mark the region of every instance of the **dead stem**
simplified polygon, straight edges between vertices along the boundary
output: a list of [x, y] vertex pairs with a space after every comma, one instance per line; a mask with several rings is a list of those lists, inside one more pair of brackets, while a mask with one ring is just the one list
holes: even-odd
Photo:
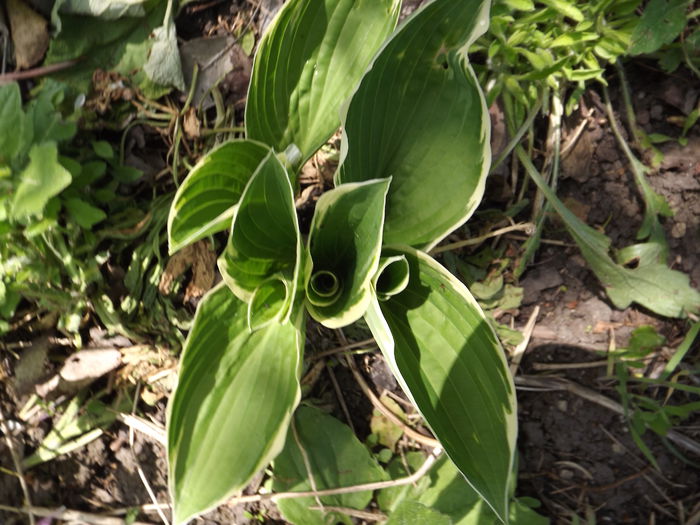
[[515, 348], [512, 353], [511, 358], [512, 359], [510, 367], [511, 374], [515, 376], [519, 367], [523, 355], [531, 339], [540, 310], [540, 306], [538, 304], [534, 309], [523, 330], [523, 339]]
[[231, 506], [246, 503], [265, 501], [270, 500], [275, 501], [283, 499], [288, 499], [308, 497], [320, 497], [378, 490], [393, 487], [406, 485], [415, 483], [427, 473], [442, 452], [441, 447], [436, 447], [417, 471], [411, 475], [406, 477], [394, 480], [375, 482], [345, 487], [312, 491], [289, 492], [258, 494], [247, 496], [239, 496], [229, 501], [228, 505]]
[[478, 237], [475, 237], [439, 246], [430, 251], [430, 255], [435, 255], [443, 252], [450, 251], [469, 246], [478, 245], [491, 238], [497, 237], [502, 235], [516, 231], [522, 231], [530, 235], [534, 233], [535, 227], [533, 223], [522, 223], [501, 228]]
[[[29, 488], [24, 477], [21, 460], [15, 448], [11, 432], [6, 423], [4, 413], [0, 409], [0, 429], [3, 433], [11, 456], [25, 501], [24, 502], [26, 508], [31, 508], [32, 506]], [[35, 525], [34, 515], [29, 511], [28, 516], [30, 525]]]
[[[17, 508], [0, 504], [0, 510], [7, 512], [12, 512], [18, 514], [25, 514], [32, 518], [32, 516], [37, 516], [51, 518], [67, 522], [80, 523], [85, 523], [91, 525], [124, 525], [124, 519], [117, 518], [67, 509], [63, 507], [56, 508], [36, 507], [32, 506], [25, 508]], [[145, 522], [134, 521], [131, 525], [151, 525]]]

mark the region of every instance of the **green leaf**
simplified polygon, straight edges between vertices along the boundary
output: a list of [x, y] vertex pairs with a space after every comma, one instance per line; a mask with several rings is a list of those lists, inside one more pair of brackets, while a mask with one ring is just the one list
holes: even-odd
[[518, 157], [530, 176], [562, 219], [567, 229], [577, 244], [588, 264], [605, 288], [610, 299], [617, 308], [623, 309], [635, 302], [660, 315], [671, 317], [684, 317], [689, 313], [700, 313], [700, 292], [692, 288], [688, 276], [680, 272], [671, 269], [652, 256], [647, 243], [639, 245], [635, 248], [629, 247], [619, 252], [622, 256], [635, 252], [640, 256], [636, 267], [632, 268], [617, 264], [610, 256], [611, 240], [603, 234], [585, 224], [563, 204], [539, 174], [524, 150], [518, 146], [517, 152]]
[[689, 0], [651, 0], [645, 8], [641, 17], [632, 34], [632, 44], [628, 50], [632, 54], [653, 53], [664, 45], [672, 42], [683, 30], [687, 23], [685, 15]]
[[452, 520], [447, 516], [420, 503], [414, 501], [404, 500], [390, 516], [385, 525], [422, 525], [426, 524], [437, 525], [453, 525]]
[[402, 252], [409, 264], [410, 280], [405, 290], [386, 301], [373, 303], [367, 313], [366, 320], [386, 359], [400, 383], [432, 429], [447, 453], [469, 482], [503, 520], [507, 514], [508, 480], [513, 460], [517, 424], [515, 391], [503, 352], [485, 316], [465, 286], [430, 257], [422, 252], [408, 249]]
[[144, 6], [147, 0], [60, 0], [60, 13], [85, 15], [102, 18], [108, 20], [114, 20], [125, 16], [134, 17], [138, 17], [145, 16], [146, 12]]
[[585, 18], [584, 14], [574, 5], [574, 2], [570, 2], [566, 0], [538, 0], [543, 4], [549, 6], [565, 16], [577, 22], [582, 22]]
[[247, 329], [246, 304], [238, 300], [225, 285], [220, 284], [204, 297], [198, 307], [193, 326], [183, 349], [178, 384], [170, 403], [167, 429], [170, 487], [174, 502], [175, 525], [184, 524], [192, 517], [209, 509], [245, 487], [256, 473], [273, 459], [282, 448], [292, 414], [300, 398], [299, 372], [303, 340], [300, 318], [285, 324], [272, 324], [251, 334]]
[[[316, 489], [322, 490], [385, 480], [386, 475], [367, 449], [356, 437], [348, 426], [315, 408], [301, 405], [294, 416], [294, 426], [287, 436], [285, 447], [274, 462], [273, 491], [278, 492], [312, 490], [304, 455], [307, 459]], [[319, 504], [313, 497], [278, 500], [277, 505], [286, 520], [296, 525], [324, 525], [341, 520], [349, 525], [353, 523], [347, 517], [334, 513], [308, 509]], [[363, 509], [371, 502], [372, 492], [367, 491], [347, 494], [320, 497], [323, 505]]]
[[182, 91], [186, 90], [177, 40], [176, 29], [173, 17], [169, 15], [173, 0], [168, 0], [168, 10], [163, 25], [155, 29], [151, 35], [153, 42], [147, 61], [143, 66], [143, 70], [151, 81], [157, 84], [165, 86], [172, 86]]
[[91, 76], [96, 69], [113, 70], [129, 78], [131, 82], [146, 92], [147, 96], [155, 98], [168, 91], [155, 85], [143, 71], [144, 65], [148, 60], [152, 44], [149, 35], [163, 23], [166, 6], [166, 2], [156, 1], [144, 2], [147, 16], [141, 17], [125, 16], [114, 20], [65, 14], [60, 17], [61, 29], [59, 34], [51, 40], [44, 64], [47, 65], [70, 60], [81, 59], [72, 67], [53, 76], [58, 79], [64, 81], [81, 90], [86, 91], [91, 87]]
[[91, 229], [93, 225], [97, 224], [106, 218], [106, 214], [103, 210], [92, 205], [79, 198], [70, 198], [65, 201], [64, 204], [72, 220], [76, 222], [80, 226], [85, 229]]
[[169, 252], [173, 253], [185, 246], [205, 237], [229, 227], [235, 208], [250, 178], [270, 150], [262, 144], [250, 141], [233, 141], [225, 143], [210, 151], [202, 157], [176, 192], [170, 211], [168, 226]]
[[46, 142], [32, 146], [29, 155], [29, 163], [21, 173], [18, 186], [12, 202], [12, 208], [11, 215], [15, 218], [41, 214], [49, 200], [69, 185], [71, 181], [71, 174], [59, 163], [56, 143]]
[[353, 96], [343, 122], [344, 132], [340, 170], [335, 174], [338, 184], [392, 176], [392, 184], [388, 198], [384, 236], [386, 244], [402, 244], [429, 248], [468, 218], [481, 200], [490, 162], [489, 119], [483, 96], [466, 57], [466, 48], [487, 29], [489, 1], [480, 0], [435, 0], [413, 14], [384, 46]]
[[23, 135], [22, 130], [24, 126], [25, 118], [22, 108], [22, 102], [19, 87], [15, 81], [4, 85], [0, 85], [0, 163], [13, 161], [15, 157], [21, 149], [22, 137]]
[[302, 249], [292, 187], [285, 168], [271, 151], [260, 164], [243, 193], [233, 218], [231, 234], [225, 251], [218, 263], [223, 277], [229, 287], [240, 299], [249, 302], [255, 294], [256, 301], [251, 303], [251, 325], [259, 326], [255, 319], [262, 315], [265, 322], [275, 318], [285, 319], [296, 293], [296, 287], [299, 277]]
[[350, 324], [362, 317], [370, 299], [370, 283], [378, 268], [382, 238], [385, 201], [391, 179], [382, 179], [359, 183], [345, 184], [323, 194], [317, 203], [309, 235], [309, 264], [305, 274], [305, 284], [308, 310], [315, 319], [329, 328], [336, 328]]
[[377, 50], [394, 28], [399, 15], [400, 0], [292, 0], [285, 4], [260, 44], [255, 58], [247, 102], [245, 120], [248, 137], [268, 144], [278, 151], [284, 151], [293, 143], [301, 153], [301, 163], [310, 157], [340, 125], [339, 109], [341, 104], [349, 97]]

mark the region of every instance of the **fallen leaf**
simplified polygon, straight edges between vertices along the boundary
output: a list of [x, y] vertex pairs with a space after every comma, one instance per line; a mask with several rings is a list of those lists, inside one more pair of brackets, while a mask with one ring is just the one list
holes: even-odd
[[44, 383], [36, 387], [37, 394], [43, 398], [54, 398], [60, 395], [74, 394], [88, 385], [121, 365], [122, 356], [119, 350], [109, 348], [107, 349], [89, 349], [80, 351], [72, 355], [66, 360], [59, 373]]
[[214, 284], [216, 261], [216, 254], [210, 247], [207, 241], [201, 240], [184, 248], [172, 257], [168, 262], [162, 276], [158, 287], [161, 294], [166, 295], [170, 293], [173, 282], [186, 272], [188, 268], [192, 267], [192, 277], [185, 291], [184, 302], [203, 296]]
[[195, 139], [200, 137], [201, 125], [200, 121], [197, 116], [195, 108], [191, 107], [187, 111], [184, 116], [183, 122], [183, 126], [186, 136], [190, 139]]
[[7, 0], [7, 5], [14, 48], [17, 69], [25, 69], [33, 66], [42, 60], [48, 48], [49, 40], [48, 23], [44, 18], [29, 7], [21, 0]]

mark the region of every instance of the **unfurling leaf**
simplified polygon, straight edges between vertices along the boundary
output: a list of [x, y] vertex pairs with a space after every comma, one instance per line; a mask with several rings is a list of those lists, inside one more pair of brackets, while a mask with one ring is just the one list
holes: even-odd
[[310, 313], [318, 321], [328, 327], [335, 328], [347, 325], [361, 318], [370, 302], [371, 282], [379, 263], [386, 196], [391, 179], [381, 179], [361, 183], [345, 184], [322, 195], [317, 204], [309, 236], [309, 262], [305, 277], [307, 304]]
[[294, 196], [287, 172], [275, 155], [271, 151], [260, 164], [243, 193], [233, 218], [232, 229], [226, 249], [219, 260], [219, 266], [223, 277], [229, 287], [240, 299], [249, 303], [250, 327], [258, 327], [273, 319], [285, 320], [289, 316], [291, 304], [295, 296], [301, 263], [302, 248], [294, 201]]

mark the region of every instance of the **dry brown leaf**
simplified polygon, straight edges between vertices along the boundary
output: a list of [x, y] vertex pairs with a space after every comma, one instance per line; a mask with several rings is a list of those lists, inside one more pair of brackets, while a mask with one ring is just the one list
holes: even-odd
[[183, 119], [183, 127], [186, 135], [188, 139], [192, 140], [200, 137], [201, 131], [201, 125], [200, 121], [197, 116], [195, 108], [190, 107], [186, 112]]
[[17, 69], [24, 69], [32, 67], [43, 59], [49, 44], [48, 23], [44, 18], [29, 7], [21, 0], [7, 0], [8, 13], [15, 53], [15, 60]]
[[191, 266], [192, 270], [192, 277], [185, 291], [184, 302], [201, 297], [213, 286], [215, 274], [216, 256], [206, 240], [201, 240], [184, 248], [169, 260], [159, 284], [159, 290], [161, 294], [166, 295], [170, 293], [173, 282], [187, 271]]

